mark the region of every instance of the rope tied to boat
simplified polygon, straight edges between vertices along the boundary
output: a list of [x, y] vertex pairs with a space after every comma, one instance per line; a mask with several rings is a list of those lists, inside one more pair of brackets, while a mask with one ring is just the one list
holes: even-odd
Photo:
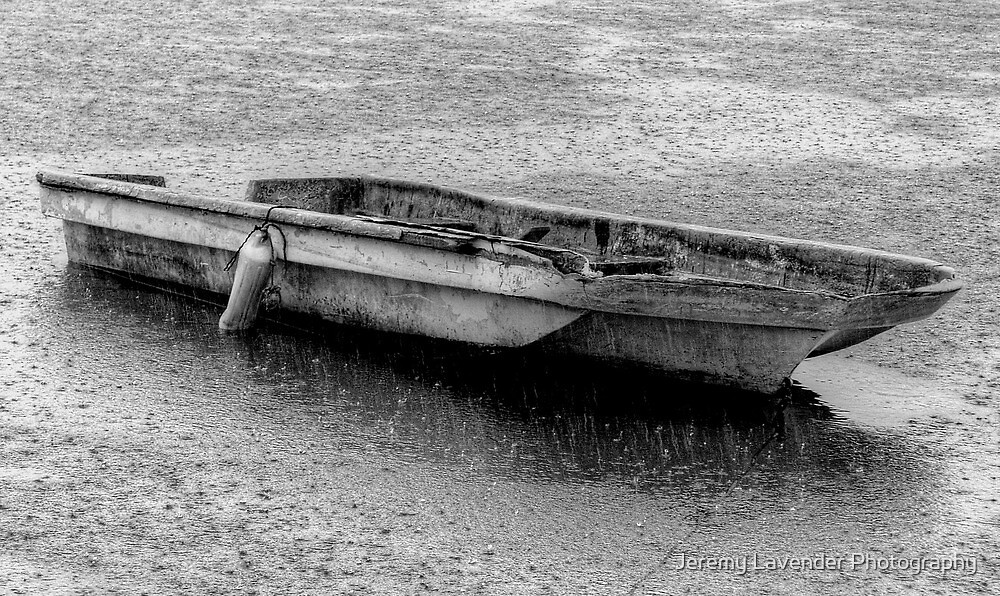
[[[297, 207], [278, 205], [273, 205], [267, 211], [263, 220], [250, 231], [232, 257], [224, 268], [224, 271], [228, 271], [237, 263], [240, 252], [256, 231], [264, 232], [265, 236], [269, 236], [268, 230], [273, 228], [280, 234], [282, 241], [281, 259], [287, 263], [286, 251], [287, 249], [287, 240], [284, 232], [277, 224], [270, 222], [270, 218], [273, 211], [280, 208], [287, 209], [297, 209]], [[272, 243], [271, 251], [272, 255], [271, 260], [271, 266], [275, 265], [277, 261], [277, 257]]]

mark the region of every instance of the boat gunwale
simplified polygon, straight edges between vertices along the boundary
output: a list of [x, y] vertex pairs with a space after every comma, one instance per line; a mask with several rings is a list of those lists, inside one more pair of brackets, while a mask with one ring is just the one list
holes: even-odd
[[[212, 212], [281, 224], [294, 225], [352, 235], [406, 243], [407, 231], [460, 240], [484, 240], [503, 243], [515, 248], [554, 251], [588, 258], [585, 254], [568, 248], [498, 236], [376, 217], [335, 214], [283, 205], [212, 197], [154, 186], [50, 169], [42, 169], [35, 175], [39, 185], [56, 189], [77, 190], [127, 198], [146, 202]], [[822, 290], [802, 289], [715, 276], [700, 276], [684, 273], [685, 278], [701, 278], [722, 285], [764, 288], [791, 293], [820, 294], [830, 298], [848, 301], [882, 296], [941, 295], [955, 293], [964, 287], [964, 282], [956, 278], [954, 269], [929, 259], [863, 247], [717, 228], [545, 203], [519, 198], [486, 196], [444, 186], [379, 177], [355, 176], [256, 179], [252, 182], [265, 182], [269, 180], [323, 180], [352, 179], [432, 191], [460, 193], [490, 204], [515, 205], [563, 217], [569, 216], [581, 219], [603, 218], [625, 223], [659, 227], [725, 238], [737, 238], [800, 250], [829, 251], [853, 256], [884, 260], [932, 271], [937, 282], [917, 287], [849, 295]], [[669, 279], [675, 276], [638, 274], [634, 275], [609, 275], [597, 278], [607, 283], [616, 278], [636, 280], [643, 277]]]

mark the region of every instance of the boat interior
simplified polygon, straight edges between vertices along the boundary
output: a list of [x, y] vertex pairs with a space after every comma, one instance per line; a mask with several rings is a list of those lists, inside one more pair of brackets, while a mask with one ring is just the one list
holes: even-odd
[[736, 232], [618, 215], [516, 199], [488, 197], [433, 185], [369, 177], [258, 179], [248, 184], [246, 200], [350, 216], [366, 216], [414, 225], [511, 238], [524, 242], [539, 243], [580, 253], [589, 260], [591, 269], [605, 275], [664, 275], [675, 273], [722, 278], [738, 283], [763, 284], [805, 291], [819, 291], [851, 297], [866, 294], [908, 290], [932, 285], [953, 278], [952, 270], [928, 260], [857, 248]]
[[[916, 290], [936, 294], [953, 293], [961, 287], [952, 269], [930, 260], [855, 247], [741, 232], [620, 215], [514, 198], [490, 197], [435, 185], [364, 176], [310, 178], [284, 178], [251, 180], [244, 200], [419, 228], [442, 230], [469, 237], [502, 238], [530, 252], [550, 256], [554, 250], [562, 259], [568, 250], [573, 256], [568, 260], [585, 262], [590, 271], [602, 276], [668, 276], [687, 279], [708, 278], [727, 285], [764, 285], [793, 291], [816, 292], [849, 298], [858, 296]], [[165, 186], [163, 177], [128, 174], [45, 175], [39, 181], [85, 189], [95, 187], [86, 177], [159, 187]], [[100, 192], [118, 192], [102, 188]]]

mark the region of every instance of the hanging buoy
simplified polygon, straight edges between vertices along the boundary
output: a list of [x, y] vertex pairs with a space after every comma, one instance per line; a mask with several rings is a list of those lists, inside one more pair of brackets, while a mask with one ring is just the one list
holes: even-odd
[[268, 282], [273, 266], [273, 250], [270, 237], [265, 229], [257, 229], [247, 239], [239, 250], [235, 276], [227, 307], [219, 321], [219, 328], [224, 331], [238, 331], [250, 328], [255, 322], [263, 291]]

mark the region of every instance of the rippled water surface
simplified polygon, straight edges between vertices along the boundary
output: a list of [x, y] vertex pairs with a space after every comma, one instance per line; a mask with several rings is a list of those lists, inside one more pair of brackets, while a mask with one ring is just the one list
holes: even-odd
[[[917, 412], [910, 421], [846, 410], [859, 395], [825, 397], [798, 383], [784, 399], [728, 394], [576, 361], [555, 363], [331, 326], [302, 327], [270, 322], [246, 336], [222, 335], [216, 328], [221, 305], [165, 293], [70, 264], [45, 277], [25, 314], [6, 375], [19, 430], [8, 436], [8, 448], [24, 451], [57, 438], [68, 448], [54, 451], [38, 469], [6, 468], [7, 480], [29, 484], [63, 521], [65, 537], [36, 537], [38, 544], [70, 544], [64, 559], [46, 555], [53, 566], [68, 566], [86, 553], [98, 564], [125, 543], [144, 561], [189, 556], [203, 567], [252, 582], [265, 569], [310, 561], [306, 576], [352, 578], [369, 587], [405, 585], [414, 568], [440, 589], [479, 580], [485, 587], [512, 573], [515, 586], [551, 586], [568, 591], [640, 593], [685, 586], [813, 585], [817, 576], [861, 587], [880, 571], [820, 570], [804, 574], [679, 568], [682, 555], [737, 557], [833, 556], [930, 555], [978, 554], [953, 526], [969, 514], [948, 481], [954, 465], [934, 442], [908, 436], [914, 429], [933, 433], [936, 421]], [[974, 581], [982, 576], [969, 573], [903, 575], [905, 582]], [[821, 366], [811, 371], [816, 385], [830, 384]], [[137, 584], [163, 585], [141, 573]], [[74, 543], [76, 525], [88, 539]], [[180, 551], [162, 550], [164, 543], [181, 545]]]

